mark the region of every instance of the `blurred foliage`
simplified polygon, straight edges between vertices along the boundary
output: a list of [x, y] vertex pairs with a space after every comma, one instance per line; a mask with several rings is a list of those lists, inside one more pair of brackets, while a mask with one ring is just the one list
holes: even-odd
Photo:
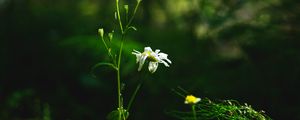
[[[242, 105], [238, 102], [234, 100], [224, 100], [216, 102], [212, 101], [207, 98], [203, 98], [199, 103], [195, 104], [195, 115], [196, 119], [203, 120], [271, 120], [270, 116], [265, 115], [264, 111], [260, 111], [258, 112], [251, 107], [252, 106], [245, 103], [245, 105]], [[193, 112], [190, 110], [185, 112], [172, 110], [174, 111], [167, 112], [171, 115], [178, 119], [183, 120], [196, 120], [193, 116]]]
[[[212, 0], [144, 0], [134, 22], [139, 32], [130, 33], [125, 46], [122, 72], [125, 83], [125, 91], [130, 95], [134, 91], [131, 86], [136, 85], [141, 78], [145, 80], [141, 92], [137, 97], [137, 101], [134, 105], [129, 119], [165, 119], [173, 119], [164, 114], [163, 110], [177, 107], [183, 103], [171, 94], [170, 89], [179, 85], [204, 97], [220, 99], [235, 99], [242, 102], [246, 102], [265, 111], [273, 119], [300, 119], [299, 88], [300, 57], [299, 38], [299, 22], [300, 4], [295, 0]], [[99, 62], [108, 60], [102, 43], [97, 35], [97, 30], [100, 26], [110, 31], [117, 26], [111, 22], [114, 16], [114, 1], [98, 0], [49, 0], [45, 1], [35, 0], [0, 0], [0, 104], [0, 120], [13, 119], [63, 119], [84, 120], [104, 119], [109, 112], [113, 110], [116, 96], [114, 72], [110, 68], [100, 67], [91, 71], [92, 66]], [[141, 50], [146, 46], [150, 46], [155, 49], [160, 49], [168, 54], [173, 63], [170, 68], [157, 69], [156, 74], [138, 73], [134, 57], [131, 53], [132, 49]], [[135, 1], [121, 1], [133, 7]], [[119, 36], [114, 36], [116, 41]], [[125, 98], [126, 103], [129, 98]]]

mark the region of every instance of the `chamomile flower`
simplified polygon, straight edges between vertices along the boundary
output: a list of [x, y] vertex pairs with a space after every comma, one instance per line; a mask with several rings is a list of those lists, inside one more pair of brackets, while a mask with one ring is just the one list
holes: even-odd
[[151, 73], [153, 73], [157, 70], [158, 66], [159, 63], [163, 63], [166, 67], [169, 67], [169, 64], [171, 64], [171, 62], [167, 57], [168, 55], [164, 53], [161, 53], [159, 49], [156, 49], [154, 53], [150, 47], [145, 47], [143, 53], [139, 52], [140, 51], [133, 50], [132, 54], [136, 55], [136, 63], [139, 63], [138, 71], [140, 71], [142, 68], [146, 60], [149, 60], [149, 64], [148, 68]]
[[194, 104], [198, 103], [201, 99], [202, 98], [198, 98], [192, 95], [187, 95], [184, 103], [187, 104]]

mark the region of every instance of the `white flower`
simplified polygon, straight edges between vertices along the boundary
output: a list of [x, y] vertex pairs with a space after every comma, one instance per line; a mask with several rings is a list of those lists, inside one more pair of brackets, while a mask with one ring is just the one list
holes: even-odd
[[139, 52], [140, 51], [133, 50], [132, 54], [136, 55], [136, 63], [139, 63], [139, 66], [138, 71], [140, 71], [146, 60], [146, 59], [149, 60], [149, 64], [148, 68], [151, 73], [154, 73], [156, 70], [158, 66], [158, 63], [162, 63], [167, 67], [169, 67], [169, 64], [171, 64], [171, 62], [167, 57], [168, 55], [164, 53], [160, 53], [160, 50], [158, 49], [156, 49], [154, 53], [150, 47], [145, 47], [143, 53]]

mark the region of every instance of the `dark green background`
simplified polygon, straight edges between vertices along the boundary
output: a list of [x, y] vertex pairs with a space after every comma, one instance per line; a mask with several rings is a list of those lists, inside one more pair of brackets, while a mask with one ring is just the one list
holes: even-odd
[[[183, 104], [184, 99], [174, 94], [171, 89], [180, 86], [198, 97], [208, 97], [214, 100], [227, 99], [234, 99], [252, 105], [255, 110], [264, 110], [271, 118], [288, 120], [300, 119], [299, 91], [300, 83], [300, 59], [299, 22], [300, 4], [295, 0], [163, 0], [144, 0], [137, 14], [134, 24], [139, 31], [130, 33], [126, 40], [124, 54], [122, 62], [122, 79], [126, 85], [124, 90], [125, 102], [126, 104], [139, 80], [143, 79], [144, 83], [130, 112], [130, 119], [139, 120], [160, 120], [173, 119], [164, 113], [170, 109], [185, 110], [189, 107]], [[115, 72], [109, 68], [100, 67], [91, 72], [91, 67], [97, 63], [109, 60], [103, 45], [98, 36], [97, 29], [103, 26], [106, 32], [118, 27], [114, 18], [114, 0], [0, 0], [0, 120], [40, 119], [48, 106], [52, 120], [102, 120], [111, 111], [117, 107], [116, 94], [116, 81]], [[145, 65], [142, 73], [137, 71], [138, 66], [135, 62], [135, 56], [131, 54], [132, 49], [142, 51], [144, 46], [150, 46], [154, 49], [159, 49], [169, 55], [169, 59], [173, 62], [169, 69], [160, 64], [158, 69], [154, 74], [150, 74]], [[126, 1], [132, 11], [135, 1]], [[118, 42], [118, 35], [113, 42]]]

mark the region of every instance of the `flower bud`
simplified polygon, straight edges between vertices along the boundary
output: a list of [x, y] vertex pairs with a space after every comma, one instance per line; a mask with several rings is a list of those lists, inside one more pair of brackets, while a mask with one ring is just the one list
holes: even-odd
[[128, 5], [124, 5], [124, 10], [125, 8], [126, 13], [128, 13], [129, 6]]
[[104, 30], [105, 29], [102, 28], [98, 29], [98, 32], [103, 39], [104, 34]]
[[118, 12], [114, 12], [114, 16], [115, 20], [118, 20], [117, 13]]
[[113, 37], [113, 31], [110, 33], [108, 33], [109, 41], [112, 41]]

